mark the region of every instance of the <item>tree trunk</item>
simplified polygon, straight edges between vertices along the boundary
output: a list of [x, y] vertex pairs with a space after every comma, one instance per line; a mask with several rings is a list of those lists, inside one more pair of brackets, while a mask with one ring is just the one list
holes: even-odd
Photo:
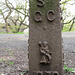
[[9, 29], [7, 20], [5, 20], [6, 28], [6, 32], [9, 33]]

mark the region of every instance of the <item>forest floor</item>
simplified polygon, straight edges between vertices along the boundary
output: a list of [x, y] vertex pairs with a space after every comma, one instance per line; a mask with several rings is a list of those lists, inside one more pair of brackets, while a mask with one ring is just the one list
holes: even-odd
[[[28, 35], [26, 34], [0, 34], [0, 75], [2, 74], [5, 75], [25, 75], [25, 73], [29, 70], [28, 59]], [[64, 63], [67, 67], [68, 68], [75, 68], [75, 32], [64, 32], [63, 34], [62, 32], [63, 42], [63, 47], [64, 59]], [[75, 74], [71, 73], [73, 74], [69, 74], [71, 75], [75, 75]], [[65, 74], [67, 75], [67, 73]]]

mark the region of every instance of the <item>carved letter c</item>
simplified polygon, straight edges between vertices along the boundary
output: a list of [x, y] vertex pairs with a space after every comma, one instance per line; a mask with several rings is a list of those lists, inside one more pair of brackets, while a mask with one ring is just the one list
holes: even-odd
[[36, 22], [41, 22], [42, 20], [42, 13], [40, 11], [36, 11], [34, 15], [34, 18]]

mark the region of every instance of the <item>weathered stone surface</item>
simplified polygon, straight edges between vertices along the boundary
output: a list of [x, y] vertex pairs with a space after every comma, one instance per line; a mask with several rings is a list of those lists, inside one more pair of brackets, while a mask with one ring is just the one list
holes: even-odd
[[[33, 75], [33, 72], [36, 71], [56, 71], [60, 74], [58, 75], [63, 75], [63, 69], [62, 54], [62, 48], [61, 33], [60, 17], [60, 13], [59, 2], [61, 0], [55, 0], [57, 1], [53, 0], [30, 0], [30, 17], [29, 21], [30, 19], [29, 32], [29, 74], [32, 75]], [[44, 61], [41, 61], [42, 62], [40, 65], [41, 56], [42, 54]], [[50, 61], [52, 62], [49, 62], [48, 57], [49, 59], [50, 54], [51, 55], [51, 59]], [[42, 42], [42, 45], [41, 43], [40, 45], [42, 46], [39, 46], [39, 41], [40, 42]], [[45, 41], [49, 43], [47, 44], [45, 43], [44, 45], [43, 41], [44, 43]], [[46, 60], [47, 58], [47, 62]]]

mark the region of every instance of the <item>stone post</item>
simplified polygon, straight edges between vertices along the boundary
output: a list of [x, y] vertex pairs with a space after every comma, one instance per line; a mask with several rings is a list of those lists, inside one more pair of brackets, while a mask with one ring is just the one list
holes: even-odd
[[59, 1], [61, 0], [30, 0], [30, 12], [29, 23], [30, 21], [29, 28], [29, 75], [45, 75], [43, 74], [48, 75], [63, 75], [63, 63], [62, 58], [63, 60], [62, 55], [62, 47], [61, 32], [60, 17], [60, 10]]

